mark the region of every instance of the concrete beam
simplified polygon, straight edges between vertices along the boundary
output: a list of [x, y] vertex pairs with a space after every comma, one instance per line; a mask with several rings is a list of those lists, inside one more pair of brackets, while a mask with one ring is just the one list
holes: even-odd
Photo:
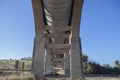
[[53, 48], [57, 49], [58, 47], [58, 49], [63, 48], [63, 49], [70, 48], [70, 44], [49, 44], [49, 48]]
[[57, 33], [59, 34], [55, 33], [57, 34], [54, 33], [52, 34], [47, 34], [44, 36], [54, 38], [58, 37], [69, 38], [69, 34], [63, 34], [65, 33], [61, 34]]
[[52, 30], [60, 32], [63, 31], [71, 31], [71, 27], [69, 26], [45, 26], [45, 30]]
[[59, 58], [61, 59], [57, 58], [54, 58], [53, 61], [64, 61], [64, 58]]

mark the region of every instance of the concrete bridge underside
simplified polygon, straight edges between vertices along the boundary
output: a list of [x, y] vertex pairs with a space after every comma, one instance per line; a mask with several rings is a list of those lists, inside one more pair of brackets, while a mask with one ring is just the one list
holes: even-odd
[[83, 0], [32, 0], [33, 9], [35, 22], [35, 31], [34, 46], [33, 55], [32, 72], [35, 76], [36, 77], [44, 77], [48, 75], [56, 75], [56, 73], [57, 73], [62, 76], [70, 77], [73, 80], [84, 80], [82, 64], [82, 57], [81, 40], [79, 36], [80, 28], [80, 24], [81, 14], [82, 10]]

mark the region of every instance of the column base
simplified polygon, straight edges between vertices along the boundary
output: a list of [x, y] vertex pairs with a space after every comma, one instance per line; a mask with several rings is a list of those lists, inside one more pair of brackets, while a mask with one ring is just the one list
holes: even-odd
[[35, 80], [45, 80], [47, 79], [43, 76], [35, 75], [33, 75]]
[[68, 76], [66, 77], [70, 76], [70, 69], [65, 69], [65, 76]]
[[72, 78], [69, 80], [86, 80], [88, 79], [84, 79], [76, 78]]

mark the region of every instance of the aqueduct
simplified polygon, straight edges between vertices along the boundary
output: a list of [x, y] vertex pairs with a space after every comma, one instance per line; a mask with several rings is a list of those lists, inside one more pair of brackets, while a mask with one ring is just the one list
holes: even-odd
[[34, 46], [33, 55], [32, 72], [35, 76], [36, 77], [44, 77], [47, 75], [54, 75], [61, 70], [64, 72], [58, 75], [69, 77], [73, 80], [84, 80], [83, 70], [82, 65], [82, 57], [81, 40], [79, 36], [80, 28], [80, 24], [81, 14], [82, 10], [83, 0], [32, 0], [33, 9], [35, 22], [35, 31]]

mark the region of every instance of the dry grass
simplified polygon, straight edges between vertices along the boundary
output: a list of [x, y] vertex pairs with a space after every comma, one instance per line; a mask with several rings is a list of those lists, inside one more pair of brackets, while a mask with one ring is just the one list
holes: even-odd
[[[39, 78], [41, 79], [35, 79], [33, 75], [31, 74], [27, 74], [29, 75], [22, 75], [14, 76], [16, 75], [4, 77], [0, 77], [0, 80], [69, 80], [71, 79], [63, 78], [58, 78], [60, 79], [56, 78], [52, 78], [44, 79]], [[120, 78], [118, 77], [86, 77], [86, 80], [120, 80]]]
[[21, 75], [17, 76], [13, 75], [15, 76], [10, 76], [0, 77], [0, 80], [35, 80], [33, 76], [31, 75], [26, 75], [28, 76], [24, 75], [26, 76]]
[[[17, 60], [0, 60], [0, 70], [14, 70], [15, 68], [15, 61]], [[20, 60], [20, 62], [24, 62], [25, 63], [24, 67], [24, 70], [30, 70], [31, 68], [32, 60]]]
[[[70, 80], [68, 79], [59, 79], [61, 78], [57, 79], [36, 79], [32, 76], [34, 75], [29, 75], [25, 76], [11, 76], [0, 78], [0, 80]], [[104, 77], [100, 78], [101, 77], [95, 78], [97, 77], [92, 77], [88, 78], [88, 77], [85, 79], [90, 80], [120, 80], [120, 78], [112, 78], [106, 77], [108, 78]]]

